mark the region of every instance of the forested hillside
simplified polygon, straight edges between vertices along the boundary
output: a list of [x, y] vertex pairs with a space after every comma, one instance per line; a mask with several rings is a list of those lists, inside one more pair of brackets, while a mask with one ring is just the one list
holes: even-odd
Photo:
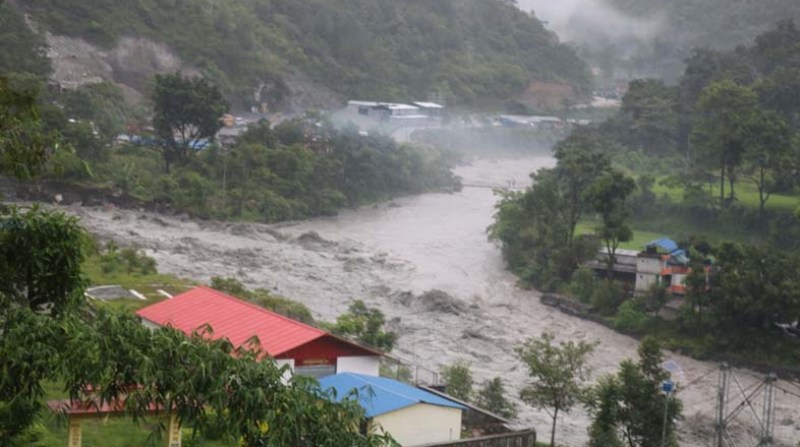
[[585, 92], [589, 90], [590, 76], [585, 64], [538, 21], [507, 2], [499, 0], [407, 0], [248, 0], [233, 2], [213, 0], [32, 0], [18, 3], [35, 20], [53, 33], [82, 37], [96, 45], [111, 47], [123, 36], [142, 36], [164, 43], [231, 93], [250, 95], [254, 87], [264, 82], [271, 87], [267, 97], [278, 104], [287, 93], [285, 78], [299, 71], [342, 96], [388, 100], [423, 98], [435, 93], [461, 104], [508, 98], [523, 91], [532, 79], [569, 82]]

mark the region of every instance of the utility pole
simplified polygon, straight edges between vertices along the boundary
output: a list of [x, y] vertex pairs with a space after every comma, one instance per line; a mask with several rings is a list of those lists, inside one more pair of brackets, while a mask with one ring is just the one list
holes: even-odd
[[720, 374], [718, 384], [717, 409], [717, 420], [715, 426], [715, 447], [725, 447], [724, 436], [726, 429], [726, 414], [725, 410], [728, 387], [728, 377], [730, 366], [726, 363], [722, 363], [720, 370]]
[[674, 389], [675, 383], [670, 380], [662, 382], [662, 390], [665, 394], [664, 415], [662, 429], [662, 437], [660, 446], [663, 447], [666, 445], [667, 435], [668, 411], [669, 407], [669, 402], [670, 396]]
[[773, 372], [764, 381], [765, 386], [763, 399], [761, 436], [759, 442], [758, 447], [769, 447], [773, 445], [774, 414], [775, 410], [774, 403], [774, 388], [777, 377]]

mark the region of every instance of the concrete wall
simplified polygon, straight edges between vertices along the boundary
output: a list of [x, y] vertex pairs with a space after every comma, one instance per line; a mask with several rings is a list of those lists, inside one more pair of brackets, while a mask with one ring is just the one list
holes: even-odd
[[338, 357], [337, 360], [336, 370], [337, 374], [340, 373], [348, 372], [378, 377], [379, 375], [379, 371], [380, 361], [378, 356], [349, 356], [345, 357]]
[[640, 272], [636, 274], [635, 289], [636, 292], [647, 292], [654, 285], [658, 282], [658, 275], [653, 274], [649, 273], [642, 273]]
[[453, 441], [460, 439], [462, 411], [460, 409], [423, 404], [418, 404], [392, 412], [373, 418], [372, 425], [377, 425], [390, 434], [403, 447], [420, 445], [432, 443]]

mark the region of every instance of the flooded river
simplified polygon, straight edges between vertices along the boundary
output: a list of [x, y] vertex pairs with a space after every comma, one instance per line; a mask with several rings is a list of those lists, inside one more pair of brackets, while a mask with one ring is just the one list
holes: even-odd
[[[502, 376], [514, 397], [524, 385], [527, 372], [514, 356], [514, 348], [528, 338], [548, 330], [562, 340], [596, 340], [600, 342], [590, 362], [593, 377], [614, 371], [621, 360], [636, 355], [637, 341], [599, 325], [569, 316], [539, 303], [539, 292], [517, 289], [514, 276], [505, 271], [499, 251], [486, 237], [486, 228], [491, 222], [496, 198], [491, 188], [529, 184], [529, 172], [555, 164], [550, 156], [478, 161], [455, 170], [468, 186], [456, 194], [435, 193], [398, 199], [393, 202], [341, 213], [336, 217], [276, 225], [199, 222], [132, 211], [80, 208], [71, 209], [91, 232], [122, 244], [140, 246], [158, 261], [159, 270], [206, 282], [213, 276], [234, 276], [250, 287], [264, 287], [309, 306], [318, 319], [333, 320], [356, 298], [382, 309], [400, 336], [394, 355], [433, 370], [460, 360], [470, 365], [477, 382]], [[686, 389], [681, 392], [686, 419], [681, 423], [682, 446], [711, 446], [718, 365], [669, 354], [684, 369]], [[790, 446], [800, 439], [800, 401], [778, 394], [776, 436]], [[557, 440], [567, 446], [584, 446], [589, 417], [579, 408], [560, 419]], [[550, 432], [547, 413], [521, 405], [518, 425], [536, 427], [544, 438]], [[422, 292], [438, 288], [454, 298], [431, 301], [418, 298]], [[741, 439], [754, 432], [751, 418], [743, 417], [738, 432]], [[743, 387], [754, 381], [742, 374]]]

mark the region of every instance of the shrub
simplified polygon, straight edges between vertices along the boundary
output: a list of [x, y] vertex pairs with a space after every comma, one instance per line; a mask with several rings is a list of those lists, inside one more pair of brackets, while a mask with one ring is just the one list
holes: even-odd
[[156, 264], [155, 260], [132, 248], [125, 248], [120, 250], [115, 244], [109, 243], [106, 248], [106, 252], [100, 256], [100, 265], [104, 274], [123, 273], [130, 275], [141, 276], [151, 275], [157, 273]]
[[570, 291], [574, 297], [584, 303], [590, 303], [598, 281], [597, 277], [593, 270], [586, 267], [581, 267], [573, 274], [572, 281], [570, 285]]
[[592, 304], [601, 314], [608, 315], [613, 315], [625, 299], [625, 294], [622, 285], [616, 281], [607, 280], [599, 282], [596, 286], [591, 299]]
[[616, 330], [625, 331], [639, 332], [645, 328], [649, 321], [649, 318], [633, 299], [623, 302], [614, 318], [613, 317], [613, 323]]

